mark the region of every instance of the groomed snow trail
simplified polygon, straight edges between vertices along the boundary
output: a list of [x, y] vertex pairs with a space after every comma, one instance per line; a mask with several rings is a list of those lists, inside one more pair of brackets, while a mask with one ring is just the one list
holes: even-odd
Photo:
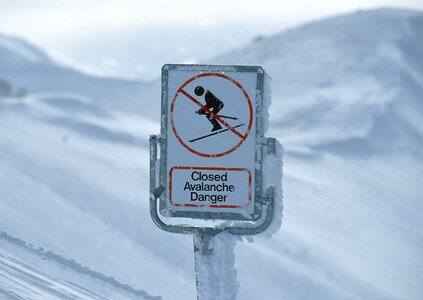
[[55, 278], [54, 278], [35, 269], [21, 261], [14, 258], [0, 248], [0, 299], [2, 295], [9, 299], [94, 299], [107, 299], [71, 283]]
[[128, 285], [121, 283], [113, 278], [107, 276], [83, 266], [73, 260], [67, 259], [50, 251], [46, 251], [41, 248], [37, 248], [17, 238], [11, 236], [5, 232], [0, 232], [0, 299], [29, 299], [33, 300], [58, 299], [120, 299], [161, 300], [161, 297], [148, 295], [144, 290], [137, 290]]

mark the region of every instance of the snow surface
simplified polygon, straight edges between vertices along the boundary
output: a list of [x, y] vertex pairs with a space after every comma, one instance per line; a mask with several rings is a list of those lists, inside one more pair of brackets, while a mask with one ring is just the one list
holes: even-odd
[[17, 37], [7, 36], [0, 33], [0, 57], [4, 56], [8, 58], [9, 63], [17, 64], [34, 63], [40, 63], [40, 62], [48, 64], [52, 62], [45, 53], [39, 49], [33, 46], [27, 42]]
[[[127, 299], [158, 300], [162, 297], [154, 297], [141, 290], [136, 290], [128, 285], [124, 285], [112, 278], [91, 270], [82, 266], [74, 261], [66, 259], [50, 251], [46, 251], [41, 248], [37, 249], [21, 240], [13, 237], [4, 232], [0, 232], [0, 279], [0, 296], [4, 296], [7, 299]], [[30, 262], [30, 265], [24, 262]]]
[[[385, 115], [397, 115], [396, 108], [391, 112], [392, 106], [403, 106], [403, 102], [416, 101], [417, 107], [421, 107], [419, 92], [422, 82], [421, 72], [422, 68], [422, 16], [419, 12], [383, 9], [369, 12], [359, 12], [306, 24], [302, 26], [235, 50], [213, 60], [212, 62], [243, 64], [247, 62], [264, 66], [266, 71], [276, 80], [272, 87], [273, 101], [269, 119], [272, 125], [270, 134], [283, 137], [282, 141], [285, 149], [312, 153], [312, 148], [355, 139], [368, 139], [368, 143], [377, 140], [377, 122], [389, 123], [388, 120], [378, 120]], [[392, 139], [384, 139], [384, 143], [390, 143]]]
[[55, 63], [40, 49], [23, 40], [0, 33], [0, 78], [5, 79], [13, 84], [14, 87], [25, 87], [30, 94], [39, 93], [64, 92], [82, 95], [88, 97], [111, 107], [112, 108], [134, 113], [146, 113], [145, 109], [149, 107], [148, 100], [141, 104], [140, 99], [151, 100], [154, 98], [150, 95], [159, 95], [157, 87], [144, 82], [135, 81], [113, 78], [103, 78], [88, 75]]
[[[235, 249], [239, 299], [419, 299], [423, 293], [423, 217], [422, 185], [423, 169], [423, 63], [423, 16], [422, 12], [382, 9], [356, 13], [314, 22], [258, 41], [215, 59], [213, 63], [262, 65], [272, 77], [272, 100], [269, 135], [278, 138], [284, 146], [284, 215], [282, 228], [270, 239], [257, 239], [252, 243], [237, 243]], [[27, 62], [18, 66], [7, 59], [11, 53], [0, 46], [0, 78], [6, 78], [16, 86], [25, 86], [33, 94], [23, 99], [0, 99], [0, 230], [34, 245], [47, 249], [118, 281], [167, 299], [194, 299], [196, 295], [192, 237], [161, 232], [150, 219], [148, 204], [148, 135], [159, 132], [160, 104], [160, 82], [140, 83], [90, 77], [54, 64]], [[17, 257], [19, 263], [32, 266], [37, 259]], [[48, 268], [44, 271], [35, 266], [39, 275], [57, 278]], [[1, 243], [2, 256], [12, 257], [16, 252], [4, 248]]]

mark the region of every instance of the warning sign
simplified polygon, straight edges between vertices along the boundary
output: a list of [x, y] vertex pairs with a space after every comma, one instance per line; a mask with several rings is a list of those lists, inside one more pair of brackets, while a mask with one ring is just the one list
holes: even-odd
[[260, 67], [209, 66], [193, 65], [166, 65], [163, 72], [162, 95], [162, 151], [165, 156], [165, 164], [161, 165], [161, 181], [165, 187], [165, 196], [161, 197], [161, 212], [168, 216], [183, 216], [203, 218], [225, 218], [229, 215], [249, 219], [255, 212], [255, 185], [257, 168], [256, 160], [261, 144], [255, 137], [262, 135], [259, 115], [261, 102], [263, 73]]
[[196, 256], [209, 255], [213, 252], [213, 237], [224, 231], [234, 235], [254, 235], [267, 231], [268, 235], [274, 233], [280, 223], [282, 203], [282, 192], [280, 184], [282, 175], [281, 146], [275, 138], [265, 136], [269, 116], [268, 111], [270, 104], [270, 76], [259, 66], [165, 64], [162, 69], [161, 94], [161, 130], [159, 135], [150, 135], [150, 187], [149, 204], [151, 217], [159, 228], [168, 232], [190, 234], [194, 234], [194, 240]]
[[171, 125], [173, 132], [180, 143], [188, 150], [197, 155], [205, 157], [217, 157], [226, 155], [237, 149], [244, 141], [250, 132], [253, 121], [253, 109], [251, 101], [247, 93], [240, 83], [228, 76], [218, 73], [205, 73], [193, 77], [183, 83], [176, 93], [172, 101], [170, 111]]
[[[212, 168], [190, 167], [172, 167], [170, 170], [170, 183], [169, 200], [172, 205], [190, 207], [199, 207], [204, 206], [226, 208], [239, 208], [243, 206], [247, 206], [251, 204], [251, 187], [252, 181], [251, 171], [247, 169], [233, 168]], [[183, 194], [183, 196], [172, 200], [172, 194]]]

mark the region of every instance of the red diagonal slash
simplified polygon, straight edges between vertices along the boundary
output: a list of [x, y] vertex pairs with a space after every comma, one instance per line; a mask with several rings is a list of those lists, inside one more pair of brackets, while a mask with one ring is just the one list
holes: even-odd
[[242, 139], [245, 139], [246, 137], [242, 135], [232, 127], [214, 113], [207, 108], [203, 105], [197, 100], [182, 89], [178, 90], [192, 101], [198, 105], [203, 109], [226, 127], [231, 131]]

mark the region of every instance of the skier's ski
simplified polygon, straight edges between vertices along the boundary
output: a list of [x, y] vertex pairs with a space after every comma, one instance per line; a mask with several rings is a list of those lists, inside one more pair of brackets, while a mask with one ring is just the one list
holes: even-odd
[[[190, 142], [194, 142], [211, 136], [225, 132], [229, 130], [229, 128], [227, 128], [225, 129], [208, 134], [191, 140], [188, 141]], [[246, 124], [243, 124], [245, 123], [241, 124], [240, 124], [231, 128], [234, 128], [232, 129], [240, 127]]]

